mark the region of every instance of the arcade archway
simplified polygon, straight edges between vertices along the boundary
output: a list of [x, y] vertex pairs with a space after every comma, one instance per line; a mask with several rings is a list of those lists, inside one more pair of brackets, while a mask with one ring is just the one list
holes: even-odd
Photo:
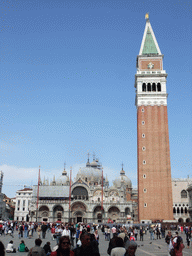
[[71, 213], [73, 223], [74, 222], [78, 222], [76, 223], [82, 222], [87, 223], [86, 212], [86, 207], [83, 203], [79, 202], [75, 203], [74, 203], [71, 208]]
[[54, 221], [62, 221], [62, 218], [64, 214], [64, 210], [62, 206], [58, 205], [54, 207], [53, 210], [53, 215]]
[[114, 207], [110, 207], [108, 211], [108, 215], [110, 219], [114, 222], [118, 222], [118, 220], [120, 216], [120, 211], [117, 207], [113, 206]]
[[103, 222], [104, 214], [104, 208], [103, 210], [101, 206], [96, 206], [93, 212], [93, 216], [94, 222], [98, 223], [102, 223]]

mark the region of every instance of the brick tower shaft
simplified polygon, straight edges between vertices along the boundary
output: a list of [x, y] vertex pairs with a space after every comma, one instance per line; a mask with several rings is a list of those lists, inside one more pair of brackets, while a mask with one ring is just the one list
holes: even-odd
[[167, 107], [167, 100], [166, 81], [167, 75], [165, 70], [163, 70], [163, 55], [162, 55], [148, 18], [147, 19], [140, 51], [137, 57], [137, 72], [135, 78], [136, 95], [137, 117], [137, 146], [138, 186], [138, 196], [139, 200], [138, 205], [139, 221], [173, 220], [172, 201], [171, 169], [170, 160], [169, 137]]

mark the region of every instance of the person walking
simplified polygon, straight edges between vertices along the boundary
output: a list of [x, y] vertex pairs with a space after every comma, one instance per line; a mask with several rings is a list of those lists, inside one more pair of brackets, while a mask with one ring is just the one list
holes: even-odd
[[27, 223], [25, 223], [24, 228], [24, 238], [27, 238], [28, 236], [28, 227]]
[[167, 243], [168, 247], [168, 255], [170, 255], [170, 251], [173, 247], [172, 242], [172, 237], [173, 239], [171, 231], [168, 231], [168, 233], [166, 237], [165, 238], [165, 242]]
[[173, 245], [175, 252], [175, 256], [183, 256], [183, 253], [182, 252], [185, 247], [183, 243], [182, 239], [179, 235], [177, 238], [177, 242], [173, 244]]
[[191, 231], [188, 231], [186, 235], [187, 245], [188, 250], [189, 249], [191, 240]]
[[143, 230], [144, 229], [140, 228], [140, 241], [143, 241]]
[[44, 222], [42, 226], [41, 225], [42, 234], [42, 238], [45, 239], [47, 228], [47, 226]]
[[40, 225], [38, 225], [37, 229], [37, 233], [39, 240], [41, 237], [41, 229]]

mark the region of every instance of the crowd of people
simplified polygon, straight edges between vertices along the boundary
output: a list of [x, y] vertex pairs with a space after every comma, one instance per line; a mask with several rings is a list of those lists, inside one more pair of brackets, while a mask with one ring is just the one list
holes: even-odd
[[[63, 256], [67, 255], [72, 256], [86, 256], [91, 255], [96, 256], [100, 256], [99, 247], [99, 241], [100, 239], [98, 231], [99, 225], [86, 225], [82, 223], [77, 224], [65, 223], [45, 223], [9, 222], [0, 223], [0, 236], [5, 236], [10, 235], [10, 237], [17, 235], [20, 240], [20, 244], [14, 247], [13, 240], [10, 240], [6, 247], [0, 241], [0, 256], [4, 256], [4, 251], [9, 252], [16, 253], [17, 251], [22, 252], [28, 252], [28, 256]], [[181, 256], [184, 247], [183, 239], [179, 236], [177, 231], [173, 237], [170, 230], [165, 237], [165, 228], [163, 228], [159, 225], [152, 225], [148, 228], [140, 227], [131, 227], [127, 228], [125, 225], [119, 226], [114, 225], [111, 227], [108, 225], [101, 225], [100, 227], [103, 234], [103, 238], [109, 242], [107, 253], [112, 256], [135, 256], [138, 245], [137, 244], [137, 240], [143, 241], [144, 234], [149, 232], [151, 240], [164, 239], [167, 244], [168, 251], [168, 255], [172, 255]], [[178, 228], [181, 233], [185, 232], [186, 236], [187, 248], [190, 248], [192, 227], [184, 227], [184, 230], [180, 227]], [[52, 249], [49, 241], [41, 248], [42, 240], [45, 239], [48, 232], [51, 234], [51, 238], [56, 244]], [[38, 237], [35, 241], [35, 246], [30, 249], [26, 246], [24, 239], [29, 238]]]

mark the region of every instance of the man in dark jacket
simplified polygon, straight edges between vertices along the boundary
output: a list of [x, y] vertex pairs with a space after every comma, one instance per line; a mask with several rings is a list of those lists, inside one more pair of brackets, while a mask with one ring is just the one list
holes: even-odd
[[41, 225], [42, 234], [42, 238], [45, 239], [46, 232], [47, 228], [47, 226], [44, 222], [42, 226]]

